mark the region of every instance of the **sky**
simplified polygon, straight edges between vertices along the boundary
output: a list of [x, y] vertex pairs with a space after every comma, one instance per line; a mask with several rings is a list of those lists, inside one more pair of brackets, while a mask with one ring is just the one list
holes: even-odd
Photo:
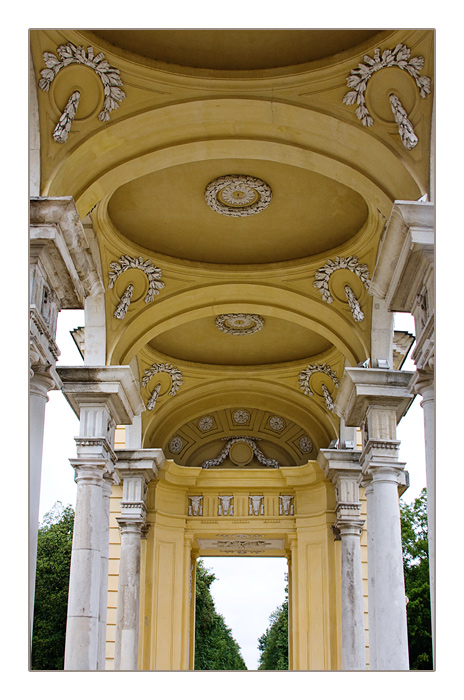
[[[246, 665], [249, 670], [256, 670], [259, 662], [258, 639], [267, 630], [270, 614], [284, 601], [285, 593], [287, 563], [285, 558], [257, 558], [219, 557], [215, 558], [204, 558], [205, 566], [215, 572], [217, 580], [213, 582], [211, 589], [217, 611], [223, 615], [227, 624], [240, 647]], [[80, 424], [61, 392], [51, 390], [46, 408], [39, 520], [59, 501], [75, 507], [76, 489], [73, 470], [68, 460], [75, 456], [74, 436], [78, 434]], [[402, 498], [409, 503], [417, 496], [425, 485], [425, 461], [422, 411], [417, 397], [398, 428], [398, 436], [401, 441], [400, 460], [408, 462], [406, 468], [410, 474], [410, 487]], [[79, 365], [84, 364], [69, 331], [84, 324], [84, 311], [61, 311], [58, 318], [57, 343], [61, 353], [57, 365]], [[398, 329], [414, 332], [413, 320], [409, 314], [397, 314], [395, 324]], [[412, 361], [408, 359], [402, 369], [414, 369]]]

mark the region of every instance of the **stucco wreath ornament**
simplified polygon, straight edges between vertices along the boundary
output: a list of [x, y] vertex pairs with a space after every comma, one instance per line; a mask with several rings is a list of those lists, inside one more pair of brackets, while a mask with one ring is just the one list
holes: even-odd
[[[410, 57], [411, 50], [404, 44], [397, 44], [394, 50], [386, 49], [381, 53], [380, 48], [375, 49], [373, 57], [364, 55], [364, 63], [359, 63], [357, 68], [352, 70], [346, 80], [347, 86], [352, 89], [343, 98], [343, 103], [349, 106], [357, 103], [356, 115], [364, 126], [371, 127], [374, 121], [366, 105], [365, 94], [368, 82], [375, 73], [384, 68], [391, 67], [396, 67], [407, 72], [414, 80], [418, 88], [421, 97], [426, 98], [431, 92], [431, 81], [429, 77], [419, 75], [425, 61], [423, 56]], [[404, 147], [410, 150], [419, 142], [413, 131], [412, 126], [397, 96], [395, 100], [391, 105], [395, 119], [399, 124], [399, 113], [404, 112], [401, 118], [400, 133]], [[405, 123], [408, 127], [406, 134]]]
[[[102, 51], [95, 56], [93, 47], [88, 47], [86, 52], [83, 46], [76, 46], [72, 43], [58, 46], [56, 51], [59, 57], [50, 52], [44, 52], [43, 56], [46, 68], [41, 71], [41, 78], [39, 82], [39, 88], [45, 92], [49, 91], [51, 84], [59, 71], [71, 64], [81, 64], [93, 69], [102, 82], [104, 93], [103, 109], [98, 115], [98, 119], [104, 122], [109, 121], [111, 111], [118, 108], [119, 104], [126, 96], [125, 92], [121, 89], [123, 83], [120, 77], [120, 70], [109, 65]], [[69, 100], [53, 134], [55, 141], [63, 144], [66, 140], [78, 105], [80, 93], [76, 90]]]

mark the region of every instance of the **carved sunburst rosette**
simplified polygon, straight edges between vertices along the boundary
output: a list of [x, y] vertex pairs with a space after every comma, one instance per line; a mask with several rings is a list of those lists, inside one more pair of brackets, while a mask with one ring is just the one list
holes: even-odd
[[216, 317], [215, 322], [218, 329], [225, 333], [233, 335], [249, 335], [260, 331], [264, 325], [264, 320], [261, 316], [256, 314], [234, 313], [223, 314]]
[[253, 215], [259, 213], [269, 206], [272, 196], [272, 191], [268, 184], [258, 178], [245, 175], [227, 175], [215, 179], [208, 184], [205, 191], [205, 198], [209, 207], [218, 213], [227, 216], [240, 217]]

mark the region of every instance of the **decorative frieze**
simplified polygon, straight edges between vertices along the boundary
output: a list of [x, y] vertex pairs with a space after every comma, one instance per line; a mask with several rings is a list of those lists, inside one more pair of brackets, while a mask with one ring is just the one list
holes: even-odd
[[[98, 118], [104, 122], [110, 120], [110, 113], [119, 107], [119, 103], [127, 96], [121, 88], [123, 84], [119, 69], [110, 66], [103, 53], [94, 56], [93, 46], [88, 47], [86, 52], [83, 46], [76, 46], [70, 43], [58, 46], [56, 52], [58, 56], [50, 52], [44, 52], [43, 56], [46, 68], [41, 71], [41, 78], [39, 82], [39, 88], [43, 91], [47, 92], [59, 71], [72, 64], [80, 64], [93, 69], [101, 81], [104, 93], [103, 110], [98, 114]], [[80, 95], [79, 91], [74, 91], [67, 103], [53, 134], [53, 138], [59, 143], [64, 143], [67, 139], [78, 105]]]
[[219, 499], [218, 510], [218, 514], [219, 516], [223, 515], [225, 516], [229, 515], [232, 516], [234, 513], [233, 496], [225, 496], [221, 495], [217, 498]]
[[253, 334], [261, 330], [264, 326], [264, 320], [259, 314], [232, 313], [217, 316], [215, 320], [216, 327], [223, 333], [234, 335], [248, 335]]
[[240, 217], [253, 215], [259, 213], [269, 206], [272, 196], [271, 187], [261, 179], [246, 175], [227, 175], [215, 179], [208, 184], [205, 191], [205, 201], [213, 211], [226, 216]]
[[253, 515], [257, 516], [260, 515], [264, 515], [264, 495], [249, 495], [249, 515]]
[[279, 495], [279, 515], [283, 515], [287, 516], [290, 515], [294, 515], [294, 499], [293, 495]]
[[[144, 299], [145, 303], [153, 302], [154, 298], [165, 285], [160, 279], [162, 275], [161, 269], [156, 266], [148, 259], [144, 261], [142, 256], [137, 258], [129, 255], [122, 255], [117, 262], [113, 261], [110, 265], [108, 288], [112, 289], [120, 275], [131, 269], [139, 269], [146, 275], [148, 282], [148, 290]], [[116, 318], [122, 320], [126, 313], [130, 303], [133, 291], [133, 285], [129, 285], [125, 290], [114, 314]]]
[[[363, 63], [359, 63], [357, 68], [352, 70], [346, 79], [347, 85], [351, 89], [343, 98], [343, 103], [349, 106], [357, 103], [356, 116], [364, 126], [371, 127], [374, 121], [366, 105], [365, 94], [368, 82], [375, 73], [384, 68], [395, 67], [406, 71], [414, 80], [418, 88], [421, 97], [426, 98], [431, 92], [431, 81], [429, 77], [419, 75], [425, 61], [423, 56], [410, 57], [411, 50], [405, 44], [399, 44], [392, 50], [387, 48], [381, 53], [380, 48], [375, 49], [373, 58], [365, 54]], [[416, 146], [418, 141], [407, 114], [396, 95], [390, 95], [389, 97], [395, 119], [399, 127], [399, 131], [404, 147], [410, 150]]]
[[196, 496], [188, 496], [188, 516], [203, 516], [203, 496], [200, 495]]

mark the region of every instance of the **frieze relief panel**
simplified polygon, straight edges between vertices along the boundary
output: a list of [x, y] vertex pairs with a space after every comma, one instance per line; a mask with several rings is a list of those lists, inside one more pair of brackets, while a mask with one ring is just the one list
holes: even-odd
[[256, 517], [265, 517], [278, 518], [272, 521], [277, 523], [284, 519], [295, 515], [294, 494], [271, 495], [238, 493], [225, 495], [219, 494], [203, 494], [188, 495], [187, 512], [188, 517], [223, 518], [233, 518], [243, 522], [243, 518], [248, 518], [250, 523]]

